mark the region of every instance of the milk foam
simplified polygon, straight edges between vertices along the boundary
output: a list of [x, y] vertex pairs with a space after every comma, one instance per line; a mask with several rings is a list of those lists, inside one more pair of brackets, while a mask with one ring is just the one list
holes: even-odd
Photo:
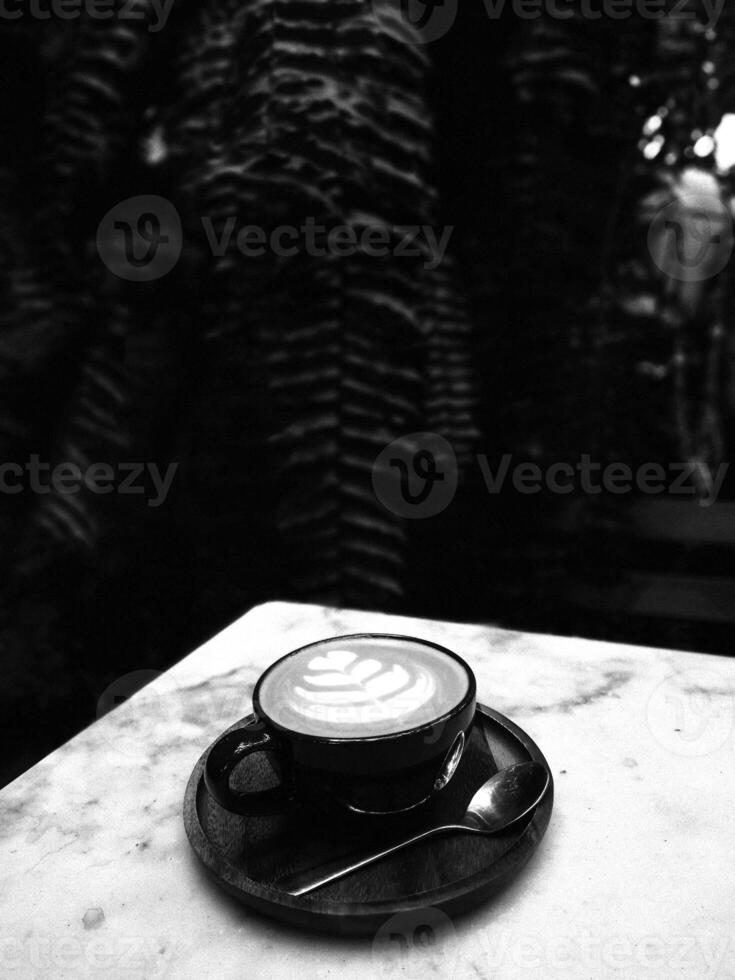
[[399, 731], [432, 721], [459, 703], [466, 693], [470, 681], [462, 664], [440, 651], [415, 641], [378, 637], [330, 640], [289, 657], [264, 677], [259, 694], [261, 705], [268, 716], [283, 726], [308, 733], [346, 737], [367, 736]]

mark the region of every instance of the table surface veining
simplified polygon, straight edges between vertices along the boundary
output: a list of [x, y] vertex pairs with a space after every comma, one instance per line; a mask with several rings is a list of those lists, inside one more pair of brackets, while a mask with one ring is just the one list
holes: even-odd
[[[735, 659], [627, 646], [295, 604], [270, 603], [253, 610], [0, 792], [0, 977], [124, 980], [204, 978], [251, 980], [328, 980], [335, 977], [468, 978], [543, 980], [583, 978], [735, 978], [735, 870], [733, 859], [735, 784]], [[225, 726], [248, 712], [254, 682], [269, 662], [304, 643], [331, 635], [361, 631], [400, 632], [436, 641], [459, 652], [477, 672], [479, 698], [522, 725], [545, 753], [555, 778], [555, 805], [549, 829], [538, 851], [514, 882], [493, 900], [450, 922], [432, 947], [408, 939], [392, 952], [379, 942], [305, 933], [248, 911], [210, 882], [188, 845], [181, 817], [186, 780], [200, 755]]]

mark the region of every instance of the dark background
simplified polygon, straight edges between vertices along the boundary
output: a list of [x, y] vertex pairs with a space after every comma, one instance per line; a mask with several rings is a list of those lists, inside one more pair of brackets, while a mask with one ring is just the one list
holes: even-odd
[[[356, 3], [302, 6], [283, 36], [308, 24], [311, 53], [263, 97], [257, 84], [285, 57], [257, 4], [233, 14], [226, 3], [179, 3], [160, 36], [84, 23], [0, 24], [0, 244], [0, 433], [3, 461], [63, 460], [177, 462], [179, 471], [164, 506], [152, 510], [138, 497], [84, 497], [75, 511], [66, 500], [25, 493], [0, 499], [1, 783], [94, 719], [110, 683], [136, 670], [163, 670], [255, 604], [274, 598], [373, 608], [430, 617], [729, 654], [734, 605], [732, 477], [715, 507], [701, 508], [692, 497], [521, 495], [508, 483], [501, 495], [488, 495], [475, 454], [547, 465], [588, 455], [599, 461], [675, 463], [687, 459], [677, 421], [676, 344], [684, 343], [691, 419], [710, 397], [717, 410], [717, 446], [706, 448], [712, 465], [729, 459], [733, 412], [730, 265], [706, 287], [694, 311], [651, 264], [637, 210], [645, 196], [691, 164], [691, 131], [713, 129], [732, 101], [731, 14], [725, 13], [713, 39], [696, 23], [518, 20], [511, 11], [491, 22], [481, 1], [462, 4], [453, 30], [424, 48], [383, 36]], [[108, 273], [94, 247], [100, 218], [119, 201], [143, 193], [164, 195], [189, 222], [202, 213], [244, 215], [265, 227], [315, 214], [330, 222], [371, 207], [389, 224], [453, 225], [452, 265], [432, 276], [415, 264], [262, 260], [244, 268], [229, 257], [215, 263], [191, 233], [175, 271], [153, 284], [129, 284]], [[419, 431], [440, 432], [457, 452], [461, 486], [450, 507], [426, 521], [400, 520], [372, 492], [371, 463], [391, 440]], [[648, 165], [640, 152], [641, 126], [662, 104], [670, 106], [665, 127], [672, 163]], [[359, 94], [368, 110], [360, 126], [318, 99], [320, 72]], [[715, 319], [726, 328], [712, 393], [707, 390], [708, 330]], [[246, 164], [247, 179], [233, 181], [212, 151], [217, 143], [223, 159]], [[703, 88], [702, 66], [715, 58], [719, 88]], [[385, 92], [410, 106], [411, 114], [392, 116]], [[167, 149], [160, 161], [146, 149], [156, 133]], [[225, 58], [210, 43], [219, 31], [229, 41]], [[674, 332], [666, 313], [678, 304], [685, 309]], [[406, 313], [385, 311], [383, 293]], [[403, 176], [386, 179], [385, 160]]]

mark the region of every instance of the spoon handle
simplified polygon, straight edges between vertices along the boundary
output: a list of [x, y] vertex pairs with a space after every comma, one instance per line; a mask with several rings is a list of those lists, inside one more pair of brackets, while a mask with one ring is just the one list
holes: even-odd
[[311, 880], [304, 884], [300, 884], [309, 874], [301, 873], [277, 884], [294, 896], [300, 896], [314, 891], [324, 886], [349, 875], [356, 871], [392, 855], [417, 843], [450, 831], [473, 831], [473, 828], [460, 824], [449, 824], [432, 828], [380, 851], [356, 861], [320, 878]]

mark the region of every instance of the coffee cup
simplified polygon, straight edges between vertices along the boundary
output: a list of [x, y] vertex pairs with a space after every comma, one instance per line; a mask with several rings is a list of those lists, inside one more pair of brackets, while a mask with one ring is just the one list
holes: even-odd
[[[411, 812], [426, 803], [447, 786], [459, 764], [475, 714], [477, 685], [472, 670], [458, 655], [435, 643], [405, 636], [367, 633], [331, 638], [303, 646], [276, 661], [258, 678], [253, 695], [253, 714], [217, 740], [206, 757], [204, 776], [209, 794], [224, 808], [237, 814], [258, 815], [281, 813], [298, 803], [361, 816], [389, 816]], [[281, 780], [278, 786], [246, 792], [234, 785], [233, 775], [247, 757], [264, 752]]]

